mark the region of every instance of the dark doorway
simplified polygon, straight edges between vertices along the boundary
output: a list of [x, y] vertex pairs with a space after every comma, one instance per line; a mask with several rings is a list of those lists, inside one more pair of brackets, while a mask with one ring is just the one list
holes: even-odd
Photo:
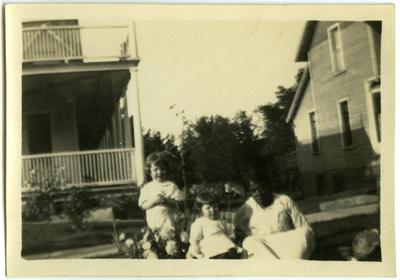
[[52, 153], [51, 142], [51, 136], [50, 119], [49, 114], [36, 114], [28, 116], [28, 130], [29, 150], [30, 154]]

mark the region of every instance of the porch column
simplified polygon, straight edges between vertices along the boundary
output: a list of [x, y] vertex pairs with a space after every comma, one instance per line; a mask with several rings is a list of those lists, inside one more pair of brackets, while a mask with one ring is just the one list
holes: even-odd
[[145, 177], [144, 168], [144, 150], [142, 129], [140, 109], [140, 101], [138, 88], [137, 69], [132, 67], [129, 69], [130, 73], [130, 79], [127, 86], [126, 96], [128, 105], [128, 110], [133, 110], [134, 130], [135, 156], [135, 165], [137, 184], [138, 186], [142, 186], [144, 182]]

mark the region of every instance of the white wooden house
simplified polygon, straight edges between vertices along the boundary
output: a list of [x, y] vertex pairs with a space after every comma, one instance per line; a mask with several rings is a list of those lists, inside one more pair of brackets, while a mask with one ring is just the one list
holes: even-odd
[[144, 179], [143, 160], [143, 141], [142, 137], [137, 74], [139, 59], [137, 51], [134, 22], [129, 22], [124, 25], [101, 26], [97, 25], [83, 25], [77, 20], [52, 20], [44, 21], [24, 22], [22, 28], [23, 50], [22, 75], [22, 184], [24, 193], [35, 190], [41, 183], [61, 174], [68, 186], [106, 188], [142, 185]]
[[293, 124], [296, 138], [296, 158], [298, 167], [302, 175], [305, 197], [356, 189], [367, 188], [375, 188], [379, 186], [380, 172], [381, 114], [380, 100], [381, 96], [380, 78], [381, 21], [366, 22], [310, 21], [306, 24], [296, 57], [296, 62], [306, 62], [307, 66], [303, 74], [286, 120]]

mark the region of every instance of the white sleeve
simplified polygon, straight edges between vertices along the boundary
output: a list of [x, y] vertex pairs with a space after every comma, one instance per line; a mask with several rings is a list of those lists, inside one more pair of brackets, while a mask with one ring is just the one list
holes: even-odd
[[142, 205], [148, 201], [152, 197], [152, 193], [149, 190], [149, 185], [147, 184], [141, 188], [139, 197], [138, 202], [139, 207], [142, 207], [143, 209]]
[[286, 209], [287, 209], [288, 213], [290, 216], [292, 220], [294, 226], [297, 228], [305, 226], [309, 227], [309, 225], [306, 220], [304, 216], [299, 210], [296, 204], [290, 197], [286, 196], [282, 196], [282, 199]]
[[190, 236], [189, 240], [190, 244], [195, 245], [197, 245], [199, 241], [203, 239], [203, 233], [202, 226], [199, 220], [197, 219], [192, 223], [190, 231]]

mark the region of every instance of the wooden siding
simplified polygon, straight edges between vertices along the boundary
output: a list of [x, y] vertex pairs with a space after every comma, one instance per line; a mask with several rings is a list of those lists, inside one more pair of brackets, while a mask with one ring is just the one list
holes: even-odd
[[[298, 156], [298, 165], [301, 172], [321, 171], [321, 159], [319, 154], [313, 154], [311, 144], [311, 136], [310, 131], [309, 118], [308, 113], [314, 109], [313, 101], [312, 99], [311, 84], [309, 83], [305, 90], [303, 98], [301, 103], [298, 109], [296, 117], [294, 120], [294, 127], [296, 138], [296, 148]], [[316, 113], [317, 125], [318, 130], [318, 116]]]
[[[314, 92], [314, 99], [317, 117], [317, 123], [320, 137], [321, 153], [324, 157], [325, 165], [327, 169], [332, 169], [356, 167], [362, 165], [371, 160], [372, 156], [371, 144], [367, 136], [368, 130], [368, 121], [365, 92], [364, 91], [364, 81], [373, 75], [372, 70], [368, 40], [367, 28], [365, 24], [356, 22], [341, 31], [344, 56], [346, 71], [338, 75], [334, 75], [331, 69], [331, 65], [328, 41], [326, 40], [317, 46], [309, 52], [309, 59], [311, 76]], [[350, 114], [351, 127], [353, 131], [353, 137], [355, 148], [351, 150], [344, 150], [342, 146], [338, 115], [337, 102], [344, 98], [348, 98], [348, 103]]]
[[[327, 28], [336, 22], [319, 22], [316, 28], [311, 48], [308, 53], [308, 59], [310, 70], [310, 81], [306, 89], [293, 122], [295, 126], [295, 134], [297, 138], [297, 157], [300, 171], [303, 175], [304, 195], [308, 196], [339, 191], [334, 187], [338, 174], [342, 177], [344, 188], [353, 188], [364, 187], [374, 181], [365, 174], [379, 177], [379, 172], [371, 171], [372, 164], [376, 158], [368, 134], [368, 121], [366, 97], [364, 86], [365, 80], [374, 76], [371, 60], [370, 49], [366, 24], [362, 22], [346, 23], [340, 23], [340, 29], [345, 65], [345, 71], [335, 75], [332, 71], [329, 44], [327, 37]], [[354, 148], [345, 150], [342, 144], [337, 103], [344, 98], [348, 99], [351, 126], [353, 133]], [[312, 154], [311, 139], [308, 114], [314, 107], [315, 109], [320, 148], [320, 154]], [[321, 177], [317, 179], [319, 173]]]
[[[311, 42], [310, 49], [312, 49], [318, 45], [319, 44], [327, 40], [328, 35], [327, 34], [327, 29], [334, 24], [338, 22], [336, 21], [322, 21], [318, 22], [314, 32], [314, 34]], [[353, 23], [350, 22], [340, 22], [340, 27], [342, 30], [347, 28], [348, 27]]]

